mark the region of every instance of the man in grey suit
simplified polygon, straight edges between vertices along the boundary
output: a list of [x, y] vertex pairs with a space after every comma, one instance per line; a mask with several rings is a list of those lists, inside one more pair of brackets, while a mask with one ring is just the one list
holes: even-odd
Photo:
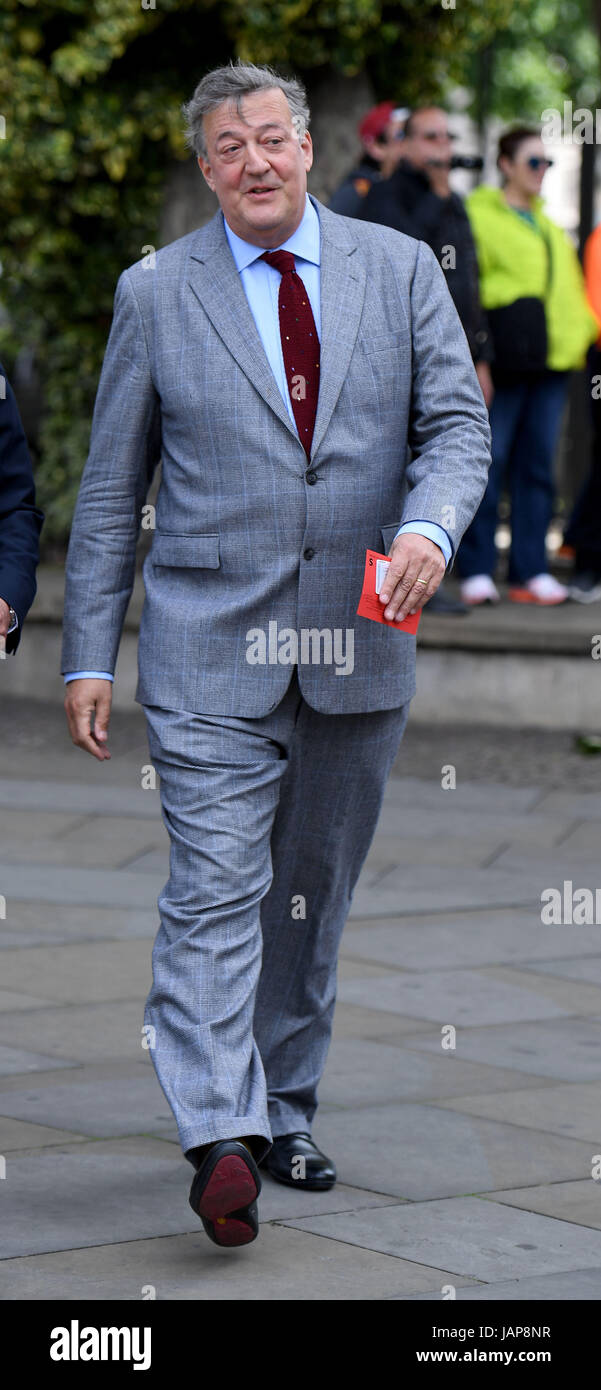
[[185, 109], [189, 143], [221, 206], [209, 223], [121, 273], [68, 555], [62, 670], [68, 683], [65, 704], [73, 742], [105, 760], [113, 673], [134, 571], [142, 507], [159, 457], [163, 461], [153, 544], [144, 565], [145, 601], [140, 631], [137, 699], [145, 709], [152, 762], [160, 775], [162, 811], [171, 838], [170, 877], [159, 899], [160, 925], [153, 950], [153, 982], [144, 1013], [157, 1077], [175, 1115], [182, 1150], [196, 1169], [189, 1200], [215, 1243], [235, 1246], [255, 1239], [261, 1163], [277, 1180], [300, 1187], [329, 1188], [337, 1171], [310, 1138], [335, 1005], [337, 950], [356, 882], [370, 844], [415, 687], [415, 637], [357, 615], [367, 548], [392, 556], [380, 598], [387, 620], [415, 613], [436, 590], [483, 495], [490, 460], [488, 419], [465, 337], [436, 259], [428, 247], [393, 230], [335, 215], [305, 189], [312, 153], [305, 89], [267, 69], [238, 62], [205, 75]]

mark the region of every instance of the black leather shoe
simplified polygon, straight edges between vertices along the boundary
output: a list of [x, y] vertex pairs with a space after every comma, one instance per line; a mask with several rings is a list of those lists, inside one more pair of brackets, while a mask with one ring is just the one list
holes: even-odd
[[270, 1175], [277, 1181], [290, 1186], [310, 1190], [327, 1190], [335, 1184], [337, 1176], [336, 1169], [332, 1161], [318, 1149], [308, 1132], [296, 1132], [274, 1138], [272, 1146], [263, 1163]]
[[226, 1140], [215, 1143], [206, 1154], [193, 1179], [189, 1197], [190, 1206], [200, 1218], [206, 1233], [215, 1244], [228, 1247], [248, 1244], [258, 1235], [258, 1220], [256, 1200], [261, 1189], [261, 1180], [254, 1159], [243, 1144], [235, 1140]]

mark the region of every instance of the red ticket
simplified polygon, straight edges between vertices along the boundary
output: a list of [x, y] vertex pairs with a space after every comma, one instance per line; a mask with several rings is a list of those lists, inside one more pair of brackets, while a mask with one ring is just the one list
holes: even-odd
[[387, 566], [391, 563], [390, 558], [368, 549], [366, 553], [365, 569], [362, 593], [356, 614], [390, 627], [413, 634], [417, 632], [422, 610], [413, 615], [409, 615], [401, 621], [384, 618], [384, 612], [387, 605], [381, 602], [378, 596], [382, 588]]

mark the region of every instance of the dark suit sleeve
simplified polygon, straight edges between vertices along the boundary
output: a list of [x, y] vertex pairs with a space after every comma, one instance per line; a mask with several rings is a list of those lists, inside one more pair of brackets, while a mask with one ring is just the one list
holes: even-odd
[[26, 439], [14, 395], [0, 363], [0, 386], [4, 386], [5, 394], [0, 392], [0, 597], [16, 611], [20, 625], [6, 640], [6, 652], [16, 651], [22, 632], [23, 624], [36, 592], [35, 572], [39, 556], [39, 535], [44, 517], [42, 512], [36, 507], [32, 466]]

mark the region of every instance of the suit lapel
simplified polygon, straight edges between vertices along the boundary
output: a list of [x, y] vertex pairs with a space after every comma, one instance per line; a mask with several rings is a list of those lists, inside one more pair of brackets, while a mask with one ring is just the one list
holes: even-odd
[[319, 215], [321, 236], [320, 296], [321, 312], [320, 383], [311, 455], [313, 461], [326, 432], [349, 368], [362, 314], [365, 293], [366, 275], [363, 262], [357, 254], [358, 245], [347, 225], [343, 220], [310, 195]]
[[[223, 227], [221, 210], [199, 231], [193, 241], [189, 265], [189, 283], [217, 332], [255, 388], [294, 437], [298, 438], [265, 353]], [[311, 455], [313, 459], [325, 434], [349, 367], [361, 316], [365, 291], [365, 271], [355, 252], [357, 244], [344, 223], [310, 194], [320, 219], [321, 247], [320, 292], [321, 314], [320, 386]]]
[[294, 436], [298, 437], [280, 392], [263, 347], [223, 228], [222, 218], [220, 209], [211, 222], [200, 230], [190, 257], [189, 284], [205, 310], [215, 329], [255, 388]]

